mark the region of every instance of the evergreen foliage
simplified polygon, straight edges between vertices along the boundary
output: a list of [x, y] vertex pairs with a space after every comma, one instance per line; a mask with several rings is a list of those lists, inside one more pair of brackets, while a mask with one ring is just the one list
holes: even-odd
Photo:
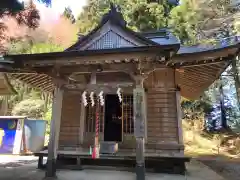
[[[88, 0], [86, 5], [75, 21], [71, 8], [67, 7], [62, 15], [69, 20], [70, 24], [65, 24], [61, 20], [62, 27], [58, 26], [57, 30], [62, 29], [63, 33], [63, 27], [74, 25], [78, 27], [80, 34], [86, 34], [96, 27], [101, 20], [102, 16], [109, 10], [109, 4], [112, 2], [120, 7], [123, 15], [128, 27], [136, 31], [153, 31], [167, 27], [180, 39], [183, 44], [193, 45], [194, 44], [214, 42], [216, 38], [227, 38], [239, 33], [239, 22], [238, 18], [239, 10], [229, 5], [227, 0], [214, 0], [210, 1], [202, 0], [181, 0], [180, 6], [171, 1], [163, 0], [159, 1], [139, 0]], [[182, 100], [182, 107], [185, 114], [184, 118], [190, 121], [201, 120], [208, 115], [208, 120], [221, 119], [221, 111], [225, 111], [227, 123], [233, 130], [240, 130], [239, 126], [240, 122], [239, 111], [239, 101], [240, 97], [239, 92], [240, 88], [239, 71], [239, 58], [236, 58], [222, 77], [221, 81], [216, 81], [205, 93], [200, 100]], [[47, 32], [43, 40], [34, 40], [25, 36], [19, 40], [9, 40], [8, 52], [16, 54], [19, 53], [37, 53], [62, 51], [65, 47], [66, 38], [62, 38], [63, 40], [59, 41], [52, 37], [58, 32], [54, 30], [51, 37]], [[8, 107], [14, 107], [26, 97], [37, 90], [28, 87], [28, 88], [18, 82], [13, 82], [17, 89], [19, 94], [10, 98], [8, 101], [12, 103]], [[14, 17], [19, 12], [24, 11], [23, 7], [12, 0], [2, 1], [4, 9], [1, 8], [0, 15], [5, 14], [2, 12], [11, 12]], [[43, 116], [49, 119], [50, 109], [50, 96], [40, 92], [37, 97], [45, 102]], [[221, 93], [224, 96], [220, 103], [220, 93], [219, 88], [221, 83], [223, 84], [223, 90]], [[26, 25], [31, 27], [30, 23], [25, 23]], [[220, 108], [221, 102], [224, 105]], [[72, 34], [67, 30], [67, 34]], [[38, 32], [33, 37], [37, 37]], [[45, 1], [49, 5], [49, 1]], [[37, 32], [37, 28], [33, 31]], [[59, 34], [58, 37], [62, 36]]]

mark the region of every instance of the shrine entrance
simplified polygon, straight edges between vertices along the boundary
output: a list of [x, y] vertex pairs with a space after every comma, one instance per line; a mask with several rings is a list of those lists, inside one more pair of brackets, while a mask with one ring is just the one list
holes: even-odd
[[118, 95], [114, 94], [109, 94], [105, 96], [105, 115], [104, 120], [105, 118], [104, 129], [104, 141], [108, 141], [121, 142], [122, 140], [122, 128], [123, 124], [122, 119], [122, 106], [120, 101]]

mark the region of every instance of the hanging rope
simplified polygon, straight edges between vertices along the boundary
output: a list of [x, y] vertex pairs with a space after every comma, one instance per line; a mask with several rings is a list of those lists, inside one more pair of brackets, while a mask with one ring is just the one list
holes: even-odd
[[95, 129], [95, 136], [94, 149], [92, 157], [93, 159], [98, 158], [99, 158], [99, 148], [100, 150], [99, 143], [99, 138], [100, 122], [100, 106], [103, 106], [104, 105], [103, 92], [102, 90], [99, 94], [98, 98], [97, 96], [96, 110], [96, 114]]
[[99, 105], [99, 99], [96, 105], [96, 120], [95, 133], [95, 137], [98, 138], [99, 136], [99, 108], [100, 110]]
[[99, 109], [99, 104], [97, 101], [96, 107], [96, 111], [95, 126], [95, 136], [94, 143], [94, 147], [92, 155], [93, 160], [94, 159], [99, 158], [99, 111], [98, 113]]
[[124, 97], [122, 94], [122, 101], [121, 106], [121, 110], [122, 124], [122, 139], [123, 141], [124, 129]]

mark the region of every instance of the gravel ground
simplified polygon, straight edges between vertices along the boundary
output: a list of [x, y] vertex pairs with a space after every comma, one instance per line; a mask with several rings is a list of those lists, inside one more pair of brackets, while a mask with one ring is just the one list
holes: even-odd
[[[36, 170], [37, 164], [35, 157], [13, 157], [2, 159], [0, 155], [0, 163], [3, 167], [0, 167], [0, 180], [43, 180], [46, 171]], [[107, 180], [105, 179], [113, 180], [111, 179], [118, 180], [136, 180], [135, 173], [128, 172], [115, 170], [103, 170], [85, 169], [82, 171], [60, 170], [57, 172], [58, 180], [97, 180], [95, 179], [102, 180]], [[204, 180], [225, 180], [209, 168], [198, 161], [194, 160], [186, 165], [188, 170], [186, 176], [165, 174], [149, 173], [146, 174], [146, 180]], [[8, 166], [11, 165], [12, 167]]]
[[31, 164], [37, 162], [37, 157], [31, 156], [25, 156], [9, 155], [1, 155], [0, 158], [0, 167], [8, 168], [19, 167], [27, 164]]
[[[186, 177], [182, 176], [167, 175], [161, 174], [157, 175], [153, 175], [149, 174], [148, 178], [145, 179], [149, 180], [161, 179], [164, 180], [203, 180], [201, 179], [209, 180], [224, 180], [220, 176], [224, 177], [227, 180], [239, 180], [240, 174], [240, 159], [233, 161], [214, 157], [208, 157], [197, 161], [194, 159], [189, 163], [187, 165], [188, 172]], [[37, 165], [37, 157], [31, 156], [0, 156], [0, 180], [14, 180], [18, 179], [25, 180], [41, 180], [44, 176], [44, 171], [40, 171], [36, 169]], [[103, 171], [84, 170], [83, 172], [79, 171], [73, 172], [75, 171], [61, 171], [58, 173], [62, 180], [69, 179], [70, 176], [73, 180], [78, 179], [85, 180], [89, 180], [96, 179], [98, 173], [102, 174]], [[130, 174], [125, 178], [130, 180], [135, 179], [134, 174]], [[89, 172], [97, 174], [93, 177], [87, 176]], [[115, 172], [119, 177], [126, 173]], [[116, 177], [112, 171], [108, 171], [113, 173], [111, 178]], [[100, 180], [106, 178], [105, 176], [100, 178]]]
[[206, 165], [219, 174], [223, 177], [228, 180], [239, 180], [240, 178], [240, 159], [235, 160], [217, 159], [213, 159], [209, 160], [205, 159], [204, 160], [200, 160], [202, 163]]

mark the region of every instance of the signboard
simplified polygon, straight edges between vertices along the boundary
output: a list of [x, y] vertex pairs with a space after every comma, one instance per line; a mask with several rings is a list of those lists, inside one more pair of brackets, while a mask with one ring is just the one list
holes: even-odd
[[[15, 143], [16, 134], [18, 123], [18, 119], [1, 119], [0, 122], [0, 154], [12, 154], [14, 149]], [[20, 149], [20, 146], [21, 144], [18, 145]], [[22, 138], [20, 137], [19, 137], [20, 139]]]
[[145, 93], [143, 88], [137, 88], [135, 89], [134, 90], [134, 133], [135, 137], [144, 138], [145, 136], [145, 116], [144, 111], [145, 113], [144, 104], [144, 93]]

